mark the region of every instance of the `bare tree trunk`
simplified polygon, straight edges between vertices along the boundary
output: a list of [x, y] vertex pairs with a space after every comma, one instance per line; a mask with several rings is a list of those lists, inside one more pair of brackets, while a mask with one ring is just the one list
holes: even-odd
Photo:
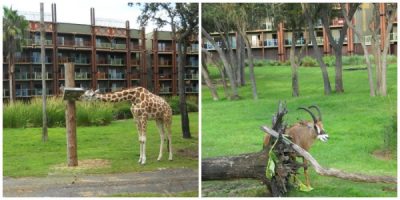
[[332, 89], [330, 83], [327, 67], [322, 58], [322, 55], [318, 47], [318, 46], [315, 34], [314, 33], [314, 26], [313, 22], [312, 17], [306, 7], [308, 5], [302, 4], [303, 9], [307, 22], [308, 31], [310, 36], [310, 40], [311, 40], [315, 55], [316, 55], [316, 59], [319, 64], [322, 74], [324, 85], [324, 93], [325, 95], [329, 95], [332, 91]]
[[245, 85], [244, 72], [244, 60], [245, 56], [243, 50], [244, 52], [243, 44], [243, 40], [240, 34], [237, 34], [237, 40], [236, 38], [237, 43], [236, 48], [236, 54], [238, 67], [237, 70], [237, 78], [238, 86], [243, 86]]
[[[182, 134], [183, 138], [191, 138], [190, 128], [189, 124], [189, 120], [186, 101], [185, 87], [184, 78], [184, 68], [186, 60], [184, 59], [186, 58], [187, 46], [188, 45], [183, 42], [185, 36], [181, 36], [178, 40], [178, 57], [179, 61], [178, 66], [178, 77], [179, 97], [179, 105], [180, 109], [181, 119]], [[182, 50], [182, 46], [183, 48], [183, 53]]]
[[363, 34], [353, 25], [349, 19], [346, 14], [346, 11], [343, 6], [342, 9], [342, 13], [345, 19], [347, 24], [354, 32], [360, 41], [360, 43], [362, 47], [367, 66], [368, 76], [369, 85], [370, 91], [370, 96], [375, 96], [375, 91], [373, 79], [372, 68], [371, 62], [369, 57], [369, 53], [365, 43], [365, 38]]
[[217, 45], [216, 44], [212, 37], [210, 36], [204, 28], [202, 28], [202, 35], [209, 41], [210, 41], [218, 53], [221, 60], [228, 76], [229, 81], [232, 92], [229, 98], [230, 99], [232, 100], [239, 99], [239, 97], [233, 74], [234, 72], [230, 64], [227, 59], [225, 54], [221, 48]]
[[299, 91], [298, 74], [298, 66], [296, 62], [295, 50], [296, 46], [296, 41], [297, 39], [295, 30], [292, 29], [292, 42], [290, 52], [290, 57], [292, 76], [292, 96], [294, 97], [298, 97], [299, 95]]
[[10, 91], [9, 96], [10, 94], [9, 100], [10, 98], [10, 104], [13, 104], [15, 100], [14, 97], [15, 96], [14, 91], [15, 73], [14, 56], [9, 51], [8, 56], [8, 63], [9, 83], [9, 89]]
[[250, 43], [247, 37], [246, 36], [245, 32], [241, 30], [240, 33], [240, 34], [244, 40], [244, 41], [246, 45], [247, 52], [249, 65], [249, 73], [250, 81], [252, 86], [252, 90], [253, 98], [255, 100], [259, 99], [258, 98], [256, 83], [254, 71], [254, 68], [253, 57]]
[[212, 82], [210, 77], [209, 74], [205, 60], [205, 57], [203, 53], [202, 60], [202, 75], [206, 84], [210, 91], [214, 101], [220, 100], [219, 99], [218, 94], [213, 83]]
[[342, 72], [342, 51], [337, 49], [335, 51], [336, 62], [335, 71], [335, 91], [338, 93], [343, 93], [344, 91], [343, 83]]

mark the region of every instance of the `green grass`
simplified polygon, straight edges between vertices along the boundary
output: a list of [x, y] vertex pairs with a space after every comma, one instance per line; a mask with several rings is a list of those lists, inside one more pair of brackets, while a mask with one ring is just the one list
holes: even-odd
[[[243, 153], [259, 151], [262, 147], [264, 133], [258, 128], [262, 125], [271, 125], [271, 117], [276, 110], [279, 99], [287, 102], [289, 112], [287, 118], [290, 125], [300, 119], [307, 119], [311, 118], [303, 111], [297, 111], [296, 107], [314, 104], [319, 105], [323, 113], [324, 127], [329, 134], [330, 140], [326, 143], [316, 141], [310, 152], [319, 162], [322, 166], [335, 168], [350, 172], [356, 172], [374, 175], [385, 175], [396, 176], [397, 168], [396, 159], [388, 160], [382, 160], [375, 158], [371, 153], [383, 147], [384, 141], [384, 128], [391, 124], [392, 118], [396, 110], [397, 95], [396, 80], [397, 66], [393, 64], [388, 66], [388, 97], [369, 97], [367, 71], [363, 70], [353, 71], [343, 71], [344, 88], [345, 94], [334, 94], [327, 96], [323, 95], [323, 83], [320, 68], [299, 68], [300, 97], [294, 99], [291, 95], [291, 76], [290, 67], [286, 66], [273, 67], [269, 66], [255, 68], [259, 100], [252, 100], [250, 83], [239, 89], [239, 94], [242, 98], [236, 101], [230, 101], [223, 98], [219, 101], [213, 101], [207, 87], [203, 87], [202, 96], [202, 154], [203, 158], [218, 156], [234, 155]], [[321, 177], [312, 172], [311, 179], [315, 190], [309, 193], [291, 192], [289, 196], [396, 196], [396, 192], [383, 192], [380, 184], [369, 184], [355, 183], [332, 178]], [[332, 88], [334, 88], [334, 69], [328, 67]], [[217, 72], [214, 68], [210, 68], [212, 78], [218, 77]], [[205, 182], [202, 187], [206, 187], [216, 184], [213, 182]], [[218, 91], [221, 98], [224, 93], [220, 86]], [[260, 192], [255, 192], [253, 196], [257, 196]]]
[[[146, 165], [142, 166], [137, 163], [139, 156], [139, 148], [138, 137], [136, 127], [132, 119], [111, 122], [109, 126], [93, 127], [77, 127], [78, 155], [78, 160], [93, 159], [103, 159], [111, 161], [111, 167], [99, 169], [87, 169], [81, 173], [113, 173], [132, 172], [149, 171], [161, 168], [180, 168], [184, 167], [198, 169], [198, 158], [187, 155], [182, 155], [176, 152], [183, 149], [193, 152], [198, 152], [198, 113], [190, 113], [190, 126], [193, 139], [183, 139], [181, 133], [180, 116], [174, 116], [173, 120], [172, 137], [174, 157], [174, 161], [168, 161], [168, 155], [165, 144], [165, 149], [162, 161], [157, 162], [160, 141], [159, 134], [154, 121], [148, 123], [146, 152], [147, 160]], [[41, 128], [5, 128], [3, 131], [3, 175], [13, 177], [36, 176], [46, 176], [51, 171], [53, 166], [66, 163], [66, 139], [65, 128], [50, 128], [48, 131], [49, 141], [45, 143], [41, 142]]]

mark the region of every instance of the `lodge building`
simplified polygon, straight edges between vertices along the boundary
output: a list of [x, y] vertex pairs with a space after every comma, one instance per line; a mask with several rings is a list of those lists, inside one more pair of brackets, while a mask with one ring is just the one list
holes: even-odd
[[[274, 27], [272, 21], [267, 18], [264, 23], [260, 24], [259, 29], [247, 31], [247, 36], [251, 44], [252, 52], [255, 59], [263, 59], [284, 61], [289, 59], [289, 53], [292, 42], [291, 40], [292, 32], [285, 28], [285, 23], [280, 23], [278, 27]], [[357, 10], [353, 18], [352, 23], [365, 35], [365, 42], [368, 48], [371, 48], [371, 34], [369, 28], [369, 20], [372, 14], [372, 5], [368, 3], [363, 3], [360, 10]], [[354, 31], [348, 28], [343, 47], [342, 48], [343, 55], [363, 55], [364, 53], [359, 40], [354, 33]], [[315, 24], [314, 31], [318, 46], [323, 55], [333, 55], [334, 53], [332, 48], [329, 42], [327, 34], [320, 20]], [[296, 51], [297, 53], [306, 41], [307, 43], [307, 47], [301, 56], [310, 56], [315, 57], [313, 48], [310, 40], [305, 41], [304, 36], [309, 33], [305, 30], [300, 33], [299, 39], [296, 41]], [[339, 39], [341, 29], [346, 22], [343, 18], [334, 18], [331, 22], [330, 28], [336, 41]], [[389, 53], [396, 55], [397, 53], [397, 16], [390, 34], [390, 44]], [[229, 35], [228, 40], [232, 45], [232, 49], [236, 50], [236, 43], [237, 33], [232, 32], [227, 35]], [[209, 42], [207, 41], [202, 44], [203, 48], [207, 49], [214, 57], [216, 53], [214, 46]], [[218, 46], [223, 47], [223, 43], [219, 33], [211, 33]], [[384, 3], [380, 3], [380, 12], [385, 13], [386, 8]], [[384, 13], [380, 18], [380, 21], [384, 21]]]
[[[75, 63], [75, 87], [98, 89], [102, 92], [111, 92], [137, 86], [145, 87], [156, 94], [165, 95], [178, 95], [177, 45], [170, 32], [160, 31], [155, 30], [145, 35], [145, 29], [131, 29], [127, 20], [124, 28], [109, 26], [97, 25], [94, 8], [90, 9], [91, 21], [90, 25], [63, 23], [57, 22], [56, 5], [52, 3], [51, 21], [45, 21], [45, 37], [46, 95], [61, 95], [60, 86], [64, 85], [64, 63], [71, 62]], [[22, 50], [15, 55], [15, 81], [13, 85], [15, 98], [29, 98], [42, 95], [42, 88], [40, 32], [40, 22], [36, 20], [29, 20], [29, 32]], [[198, 42], [197, 37], [193, 37], [187, 52], [185, 67], [185, 93], [189, 95], [197, 95], [199, 90], [198, 77], [199, 72], [198, 65]], [[3, 98], [9, 98], [9, 84], [8, 63], [4, 54], [3, 56]]]

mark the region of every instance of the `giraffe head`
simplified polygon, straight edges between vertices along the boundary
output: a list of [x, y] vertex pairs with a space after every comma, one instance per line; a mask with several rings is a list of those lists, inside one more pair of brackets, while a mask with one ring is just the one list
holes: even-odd
[[81, 100], [88, 101], [94, 101], [98, 99], [97, 95], [95, 95], [99, 93], [99, 90], [97, 90], [93, 91], [91, 88], [90, 90], [86, 90], [82, 96], [80, 98]]

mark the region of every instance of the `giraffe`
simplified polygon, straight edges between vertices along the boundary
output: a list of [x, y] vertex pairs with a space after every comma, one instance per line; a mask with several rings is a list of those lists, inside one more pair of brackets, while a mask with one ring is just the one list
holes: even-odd
[[95, 91], [87, 89], [80, 99], [88, 101], [99, 100], [106, 102], [110, 102], [131, 101], [132, 104], [130, 109], [137, 126], [140, 148], [140, 156], [138, 162], [143, 165], [146, 161], [146, 155], [145, 151], [146, 147], [146, 133], [148, 120], [155, 120], [159, 131], [161, 142], [159, 155], [157, 160], [160, 161], [162, 157], [162, 153], [165, 136], [165, 130], [167, 130], [167, 134], [169, 155], [169, 160], [172, 160], [172, 147], [171, 134], [172, 114], [172, 110], [168, 103], [161, 97], [154, 94], [142, 87], [138, 87], [134, 88], [131, 88], [111, 93], [104, 94], [100, 94], [98, 89]]

